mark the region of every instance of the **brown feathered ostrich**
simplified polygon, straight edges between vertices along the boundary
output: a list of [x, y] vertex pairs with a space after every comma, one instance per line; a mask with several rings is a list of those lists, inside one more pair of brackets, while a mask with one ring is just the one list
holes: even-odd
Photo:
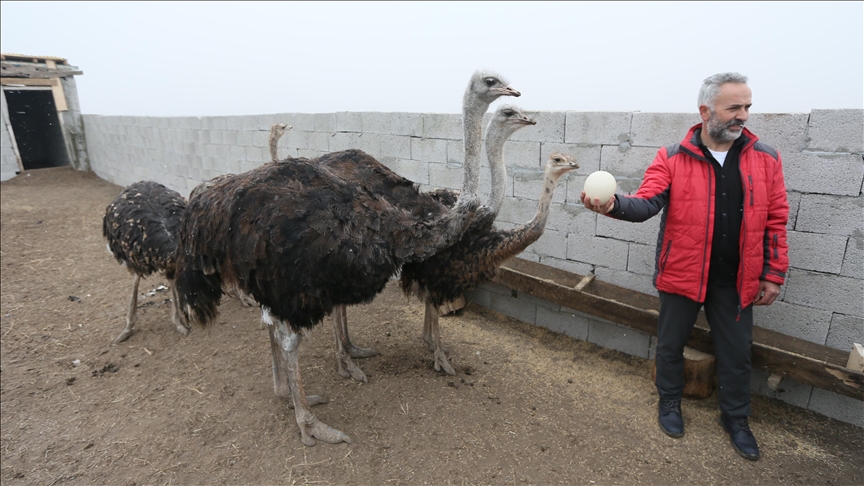
[[[523, 127], [536, 124], [536, 122], [525, 115], [520, 108], [510, 105], [501, 105], [494, 112], [487, 126], [485, 137], [486, 143], [487, 160], [491, 170], [492, 187], [486, 209], [490, 215], [487, 224], [491, 224], [501, 207], [506, 189], [506, 172], [503, 159], [503, 149], [506, 141], [515, 132]], [[350, 361], [350, 357], [365, 357], [377, 354], [374, 350], [360, 348], [351, 343], [347, 329], [347, 314], [345, 306], [337, 306], [333, 313], [338, 348], [341, 342], [341, 349], [337, 349], [337, 364], [340, 375], [364, 382], [368, 381], [364, 373]], [[430, 198], [440, 201], [443, 205], [452, 205], [458, 195], [458, 191], [440, 189], [428, 194]], [[423, 338], [434, 352], [435, 348], [427, 321], [424, 325]], [[469, 226], [468, 232], [480, 231], [475, 226], [484, 224], [476, 219]]]
[[172, 321], [178, 332], [186, 336], [188, 329], [179, 318], [177, 292], [174, 283], [176, 264], [177, 237], [181, 216], [186, 206], [186, 200], [178, 193], [154, 181], [140, 181], [127, 186], [107, 207], [103, 219], [103, 235], [108, 242], [108, 249], [120, 264], [124, 265], [135, 277], [124, 330], [114, 340], [115, 345], [131, 337], [137, 317], [137, 299], [140, 280], [154, 273], [162, 273], [168, 281], [172, 296]]
[[[299, 371], [298, 352], [302, 331], [317, 325], [336, 305], [368, 303], [382, 290], [391, 276], [405, 263], [422, 260], [457, 242], [477, 209], [477, 182], [466, 176], [458, 201], [451, 210], [430, 214], [416, 212], [392, 203], [381, 193], [398, 192], [408, 198], [422, 199], [416, 183], [399, 183], [377, 168], [380, 164], [362, 151], [349, 150], [323, 156], [339, 157], [365, 172], [366, 185], [343, 179], [314, 159], [290, 159], [266, 165], [213, 184], [191, 199], [181, 221], [177, 279], [181, 308], [187, 318], [203, 324], [211, 322], [216, 315], [224, 281], [252, 295], [262, 308], [262, 320], [269, 324], [276, 395], [291, 396], [303, 444], [313, 446], [317, 439], [332, 443], [352, 441], [346, 434], [319, 421], [310, 411]], [[511, 90], [497, 79], [481, 78], [476, 84], [473, 77], [467, 92], [484, 111], [492, 101]], [[478, 172], [466, 161], [465, 171]]]
[[498, 230], [491, 224], [469, 227], [459, 242], [425, 260], [404, 264], [400, 277], [400, 285], [406, 295], [415, 294], [425, 302], [424, 330], [423, 338], [434, 350], [434, 365], [436, 372], [443, 368], [449, 375], [455, 375], [455, 371], [449, 363], [445, 350], [441, 344], [438, 319], [438, 308], [445, 302], [451, 301], [473, 287], [494, 278], [501, 264], [510, 258], [520, 253], [542, 236], [548, 216], [555, 186], [561, 176], [579, 167], [572, 156], [554, 152], [547, 160], [544, 181], [537, 211], [531, 221], [508, 230]]

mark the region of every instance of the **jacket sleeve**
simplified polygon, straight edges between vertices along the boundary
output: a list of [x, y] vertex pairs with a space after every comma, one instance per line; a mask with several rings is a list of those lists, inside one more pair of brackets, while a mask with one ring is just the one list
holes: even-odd
[[671, 179], [667, 154], [667, 148], [663, 147], [658, 152], [655, 158], [646, 171], [641, 185], [635, 194], [631, 195], [616, 194], [613, 208], [607, 215], [613, 218], [634, 222], [642, 222], [652, 217], [662, 210], [668, 202]]
[[782, 159], [778, 153], [773, 173], [773, 177], [765, 182], [769, 184], [769, 197], [767, 221], [763, 240], [764, 258], [763, 269], [759, 280], [766, 280], [780, 285], [784, 284], [789, 263], [788, 254], [787, 231], [786, 227], [789, 213], [789, 206], [782, 168]]

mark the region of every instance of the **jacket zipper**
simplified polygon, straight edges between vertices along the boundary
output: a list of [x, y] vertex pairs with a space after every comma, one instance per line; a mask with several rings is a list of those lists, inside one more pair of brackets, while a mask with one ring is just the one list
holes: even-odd
[[669, 256], [670, 250], [671, 252], [672, 241], [670, 240], [667, 245], [666, 249], [661, 259], [660, 266], [660, 274], [664, 273], [665, 267]]
[[714, 209], [710, 203], [713, 190], [712, 175], [714, 170], [711, 164], [711, 162], [706, 160], [707, 164], [707, 189], [708, 199], [706, 220], [705, 237], [704, 241], [706, 242], [703, 248], [703, 256], [701, 265], [700, 284], [698, 295], [700, 298], [704, 299], [703, 293], [707, 279], [705, 272], [705, 267], [706, 261], [709, 256], [707, 243], [711, 237], [711, 225], [710, 223], [711, 215]]
[[[740, 268], [738, 278], [738, 314], [735, 321], [740, 321], [741, 313], [743, 309], [742, 295], [743, 291], [744, 269], [746, 259], [744, 253], [746, 246], [746, 212], [742, 206], [741, 229], [741, 239], [739, 249]], [[749, 173], [747, 176], [749, 186], [750, 200], [750, 206], [753, 207], [753, 196], [752, 177]], [[739, 158], [739, 172], [742, 172], [740, 160]]]
[[750, 197], [750, 207], [754, 206], [752, 176], [748, 174], [749, 191]]

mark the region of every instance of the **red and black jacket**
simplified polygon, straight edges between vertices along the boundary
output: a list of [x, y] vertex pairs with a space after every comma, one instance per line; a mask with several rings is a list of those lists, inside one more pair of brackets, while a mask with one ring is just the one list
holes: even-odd
[[[655, 262], [654, 286], [661, 291], [680, 295], [704, 303], [709, 273], [715, 211], [715, 171], [699, 147], [700, 124], [692, 127], [681, 143], [661, 148], [645, 173], [643, 181], [636, 193], [630, 196], [617, 194], [614, 208], [609, 214], [612, 218], [636, 222], [644, 221], [666, 208], [662, 215]], [[780, 156], [775, 149], [759, 141], [758, 137], [745, 128], [741, 136], [744, 140], [740, 155], [739, 165], [744, 201], [739, 247], [740, 257], [737, 281], [737, 287], [742, 309], [748, 306], [758, 297], [760, 279], [783, 285], [788, 265], [787, 224], [789, 209]]]

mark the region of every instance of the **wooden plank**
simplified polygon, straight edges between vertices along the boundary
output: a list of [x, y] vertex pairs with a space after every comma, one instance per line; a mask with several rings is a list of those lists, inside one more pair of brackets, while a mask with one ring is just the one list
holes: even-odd
[[4, 77], [0, 79], [0, 85], [8, 86], [9, 85], [37, 86], [51, 86], [52, 79], [40, 79], [18, 78], [8, 78]]
[[68, 110], [63, 87], [61, 81], [58, 79], [52, 79], [51, 89], [57, 111], [59, 112]]
[[[511, 259], [502, 266], [494, 282], [520, 292], [644, 332], [656, 335], [657, 318], [659, 314], [659, 298], [594, 280], [578, 291], [574, 288], [582, 281], [583, 276], [522, 259]], [[759, 369], [860, 400], [864, 400], [864, 374], [844, 367], [849, 356], [842, 351], [754, 326], [754, 340], [752, 348], [752, 362], [754, 368]], [[704, 313], [700, 313], [687, 346], [714, 355], [713, 343]]]

